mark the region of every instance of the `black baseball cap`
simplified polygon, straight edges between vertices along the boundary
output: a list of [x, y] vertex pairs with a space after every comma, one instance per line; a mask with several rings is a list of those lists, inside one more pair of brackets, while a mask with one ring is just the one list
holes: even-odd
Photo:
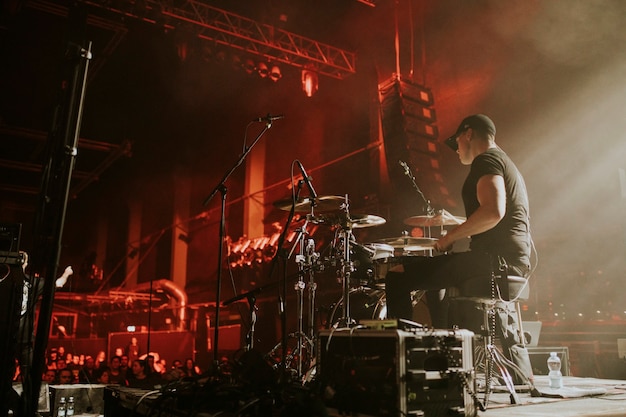
[[456, 139], [460, 134], [470, 128], [485, 133], [495, 136], [496, 132], [496, 128], [494, 123], [488, 116], [481, 114], [477, 114], [466, 117], [460, 124], [454, 135], [451, 136], [445, 140], [445, 144], [455, 151], [458, 151], [458, 145]]

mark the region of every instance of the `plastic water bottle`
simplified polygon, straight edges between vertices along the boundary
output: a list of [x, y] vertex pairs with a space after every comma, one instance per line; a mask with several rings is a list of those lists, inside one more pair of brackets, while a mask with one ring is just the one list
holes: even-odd
[[561, 370], [561, 361], [556, 352], [550, 352], [550, 356], [547, 360], [547, 363], [549, 371], [549, 387], [551, 388], [558, 389], [563, 387], [563, 380]]
[[66, 415], [66, 401], [65, 397], [61, 397], [61, 399], [60, 399], [57, 411], [57, 417], [65, 417]]
[[66, 417], [74, 416], [74, 397], [72, 396], [70, 396], [67, 403], [66, 412]]

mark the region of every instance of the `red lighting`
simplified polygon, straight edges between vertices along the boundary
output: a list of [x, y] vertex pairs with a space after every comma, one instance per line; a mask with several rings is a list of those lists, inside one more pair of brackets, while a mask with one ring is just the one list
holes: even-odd
[[309, 70], [302, 70], [302, 87], [307, 97], [311, 97], [317, 92], [318, 88], [318, 77], [317, 73]]

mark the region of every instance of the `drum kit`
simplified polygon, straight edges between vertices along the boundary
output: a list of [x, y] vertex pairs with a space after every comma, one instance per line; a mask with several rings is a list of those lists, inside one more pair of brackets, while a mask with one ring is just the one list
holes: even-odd
[[[305, 216], [305, 222], [298, 230], [299, 234], [291, 253], [300, 248], [295, 258], [299, 269], [298, 280], [294, 286], [297, 296], [297, 306], [298, 330], [289, 336], [296, 339], [296, 345], [287, 356], [287, 366], [296, 372], [298, 378], [303, 378], [311, 371], [315, 355], [316, 325], [316, 292], [315, 271], [324, 270], [328, 263], [336, 268], [337, 278], [342, 286], [342, 298], [332, 307], [327, 325], [336, 328], [352, 327], [357, 324], [355, 319], [386, 319], [386, 311], [384, 281], [386, 273], [406, 256], [433, 256], [436, 238], [431, 237], [431, 228], [438, 227], [445, 233], [444, 227], [461, 224], [465, 219], [451, 214], [444, 210], [407, 218], [404, 222], [407, 226], [424, 228], [424, 237], [415, 237], [405, 234], [361, 244], [356, 239], [353, 232], [357, 229], [380, 226], [386, 223], [385, 219], [376, 215], [351, 213], [348, 196], [341, 196], [321, 196], [315, 199], [305, 198], [298, 201], [278, 201], [273, 205], [282, 210], [290, 210], [295, 206], [295, 212]], [[334, 238], [331, 244], [331, 259], [322, 259], [316, 249], [315, 241], [307, 233], [308, 223], [334, 228]], [[308, 287], [308, 299], [307, 326], [304, 325], [305, 291]], [[280, 343], [269, 353], [270, 358], [280, 347]]]

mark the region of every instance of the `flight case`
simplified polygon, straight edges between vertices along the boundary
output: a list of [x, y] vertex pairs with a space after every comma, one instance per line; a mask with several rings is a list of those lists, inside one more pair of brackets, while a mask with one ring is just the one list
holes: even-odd
[[473, 397], [475, 389], [472, 348], [473, 332], [466, 330], [378, 330], [347, 328], [320, 331], [318, 354], [318, 379], [326, 407], [330, 413], [335, 412], [339, 415], [349, 415], [357, 413], [361, 416], [449, 416], [453, 415], [475, 417], [477, 412]]

